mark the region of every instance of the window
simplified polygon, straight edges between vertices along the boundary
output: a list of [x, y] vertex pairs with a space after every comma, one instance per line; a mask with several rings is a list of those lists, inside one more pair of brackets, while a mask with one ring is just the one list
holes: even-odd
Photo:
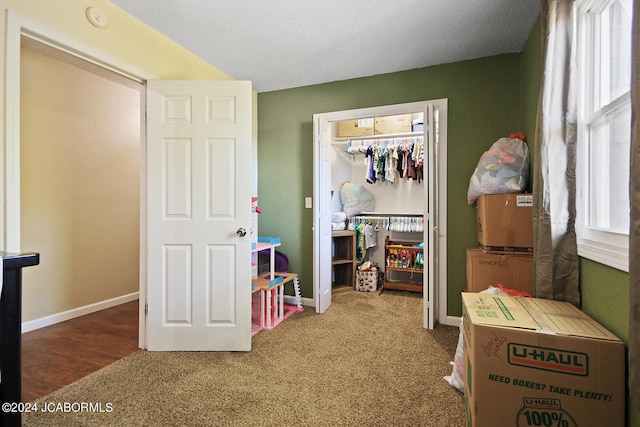
[[576, 229], [579, 255], [628, 272], [628, 247], [630, 222], [629, 197], [629, 172], [631, 129], [631, 58], [632, 0], [577, 0], [577, 67], [579, 79], [578, 93], [577, 172]]

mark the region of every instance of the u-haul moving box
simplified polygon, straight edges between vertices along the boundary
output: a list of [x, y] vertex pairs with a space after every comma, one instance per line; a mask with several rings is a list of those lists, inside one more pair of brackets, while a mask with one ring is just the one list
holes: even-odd
[[462, 293], [465, 372], [465, 400], [468, 425], [477, 427], [492, 426], [551, 426], [556, 427], [623, 426], [625, 422], [625, 368], [624, 343], [592, 319], [569, 303], [535, 298], [508, 297], [473, 293]]

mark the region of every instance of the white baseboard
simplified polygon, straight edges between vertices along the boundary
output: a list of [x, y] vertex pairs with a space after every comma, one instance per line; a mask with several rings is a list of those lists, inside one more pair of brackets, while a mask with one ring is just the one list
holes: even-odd
[[[294, 307], [297, 303], [296, 297], [294, 296], [286, 295], [285, 294], [284, 299], [285, 304], [290, 305], [294, 305]], [[315, 309], [315, 304], [313, 299], [305, 298], [303, 296], [303, 306], [313, 306]]]
[[454, 326], [459, 327], [460, 325], [460, 317], [451, 316], [447, 315], [445, 319], [444, 324], [450, 326]]
[[139, 292], [135, 292], [130, 294], [129, 294], [103, 301], [96, 303], [73, 309], [51, 315], [22, 323], [22, 333], [28, 332], [59, 323], [68, 320], [109, 308], [125, 303], [139, 299]]

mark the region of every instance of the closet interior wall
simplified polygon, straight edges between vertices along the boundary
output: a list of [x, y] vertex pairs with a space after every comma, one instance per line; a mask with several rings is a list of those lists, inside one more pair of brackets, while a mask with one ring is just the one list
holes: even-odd
[[[347, 181], [361, 185], [373, 195], [375, 201], [374, 214], [380, 213], [386, 216], [396, 215], [400, 217], [411, 215], [423, 215], [425, 205], [424, 176], [420, 181], [402, 178], [393, 183], [379, 180], [372, 184], [367, 181], [367, 163], [365, 154], [349, 154], [345, 152], [349, 138], [338, 138], [338, 123], [332, 123], [332, 130], [333, 139], [331, 157], [331, 188], [333, 192], [332, 203], [332, 211], [341, 211], [340, 194], [340, 189], [343, 182]], [[423, 232], [401, 232], [388, 230], [384, 220], [377, 221], [372, 219], [370, 223], [378, 228], [376, 246], [368, 250], [366, 260], [374, 262], [383, 268], [385, 264], [385, 253], [384, 242], [387, 235], [393, 240], [423, 242]], [[364, 144], [369, 140], [388, 138], [382, 134], [364, 139], [358, 137], [351, 140]], [[414, 118], [422, 119], [422, 112], [413, 113]], [[421, 136], [423, 132], [415, 134]], [[426, 167], [423, 174], [426, 175]], [[426, 142], [426, 131], [424, 135]]]

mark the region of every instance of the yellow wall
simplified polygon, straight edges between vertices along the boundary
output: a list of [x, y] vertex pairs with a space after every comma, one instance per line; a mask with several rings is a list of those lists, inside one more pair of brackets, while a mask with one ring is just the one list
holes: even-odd
[[20, 162], [21, 170], [21, 243], [23, 251], [37, 251], [40, 255], [40, 265], [23, 270], [22, 319], [26, 322], [127, 295], [131, 299], [139, 289], [140, 181], [140, 118], [142, 85], [39, 43], [31, 42], [30, 46], [21, 48]]
[[[75, 39], [156, 75], [162, 79], [181, 79], [192, 80], [201, 79], [218, 80], [231, 79], [227, 75], [125, 12], [106, 0], [66, 0], [62, 1], [40, 0], [0, 0], [3, 15], [10, 10], [70, 36]], [[108, 18], [107, 28], [95, 28], [86, 18], [85, 11], [89, 6], [101, 8]], [[0, 24], [3, 50], [5, 45], [4, 40], [6, 18], [4, 15]]]

